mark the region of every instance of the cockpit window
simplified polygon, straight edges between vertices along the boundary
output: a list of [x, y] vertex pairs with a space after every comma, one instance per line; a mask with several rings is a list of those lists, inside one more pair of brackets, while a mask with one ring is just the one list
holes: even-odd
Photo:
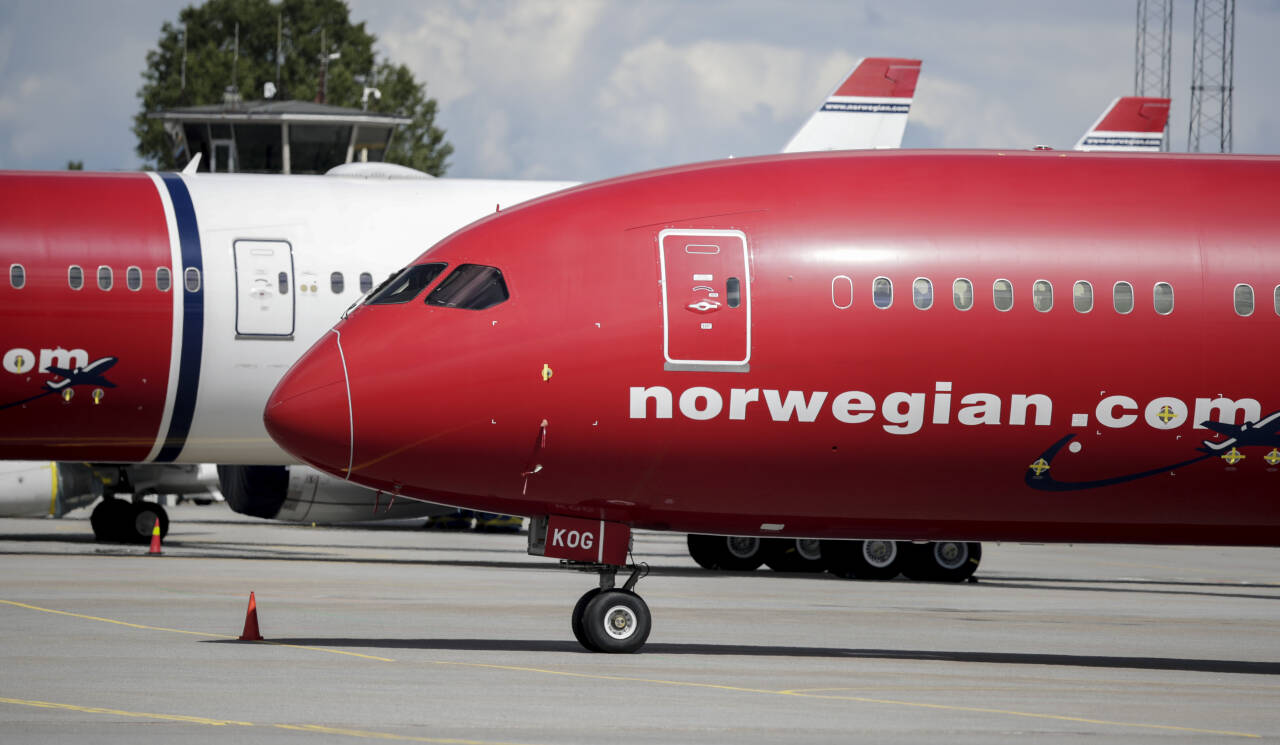
[[426, 297], [426, 304], [472, 310], [483, 310], [504, 302], [509, 296], [501, 271], [495, 267], [472, 264], [461, 264]]
[[432, 263], [412, 266], [393, 275], [376, 290], [366, 304], [401, 304], [411, 301], [445, 269], [448, 264], [442, 263]]

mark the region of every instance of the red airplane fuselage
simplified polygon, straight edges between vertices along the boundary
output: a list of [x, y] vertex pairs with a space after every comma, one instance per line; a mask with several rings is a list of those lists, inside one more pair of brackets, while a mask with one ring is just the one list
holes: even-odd
[[[1085, 541], [1280, 545], [1280, 424], [1273, 341], [1280, 337], [1279, 158], [933, 151], [815, 154], [736, 160], [676, 168], [584, 186], [493, 215], [448, 237], [414, 263], [447, 265], [405, 302], [362, 305], [305, 355], [278, 386], [265, 412], [268, 431], [285, 449], [325, 470], [386, 491], [500, 513], [571, 516], [686, 532], [849, 538]], [[463, 264], [498, 268], [504, 284], [474, 310], [447, 304], [471, 275], [449, 279]]]

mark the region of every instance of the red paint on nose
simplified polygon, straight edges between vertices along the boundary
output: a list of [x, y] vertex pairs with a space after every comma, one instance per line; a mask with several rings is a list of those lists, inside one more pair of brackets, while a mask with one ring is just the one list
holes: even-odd
[[297, 361], [277, 385], [267, 403], [264, 413], [264, 423], [269, 436], [287, 452], [322, 469], [345, 476], [350, 466], [351, 452], [351, 415], [345, 366], [341, 351], [339, 337], [330, 332]]

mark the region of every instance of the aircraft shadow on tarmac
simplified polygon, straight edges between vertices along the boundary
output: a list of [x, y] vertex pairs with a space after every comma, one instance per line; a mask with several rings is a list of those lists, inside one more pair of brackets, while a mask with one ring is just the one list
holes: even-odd
[[[1150, 670], [1257, 675], [1280, 675], [1280, 662], [1171, 658], [962, 651], [865, 649], [850, 648], [668, 643], [650, 642], [644, 646], [644, 654], [824, 658], [899, 660]], [[270, 638], [269, 643], [314, 647], [435, 650], [446, 651], [589, 653], [573, 641], [477, 639], [384, 639], [330, 637], [326, 638]], [[220, 639], [200, 641], [209, 644], [239, 644], [244, 642]]]

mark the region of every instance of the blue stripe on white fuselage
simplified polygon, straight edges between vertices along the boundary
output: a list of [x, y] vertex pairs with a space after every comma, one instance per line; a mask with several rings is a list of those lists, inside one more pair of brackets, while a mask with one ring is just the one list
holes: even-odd
[[[170, 195], [178, 232], [183, 266], [174, 279], [174, 291], [183, 293], [182, 312], [182, 333], [178, 380], [169, 428], [160, 451], [154, 460], [158, 462], [172, 462], [179, 456], [185, 444], [193, 419], [197, 395], [202, 355], [204, 315], [203, 298], [204, 285], [201, 247], [197, 221], [189, 191], [179, 175], [175, 173], [166, 173], [160, 175]], [[195, 269], [201, 277], [196, 291], [187, 290], [186, 276], [189, 269]]]

